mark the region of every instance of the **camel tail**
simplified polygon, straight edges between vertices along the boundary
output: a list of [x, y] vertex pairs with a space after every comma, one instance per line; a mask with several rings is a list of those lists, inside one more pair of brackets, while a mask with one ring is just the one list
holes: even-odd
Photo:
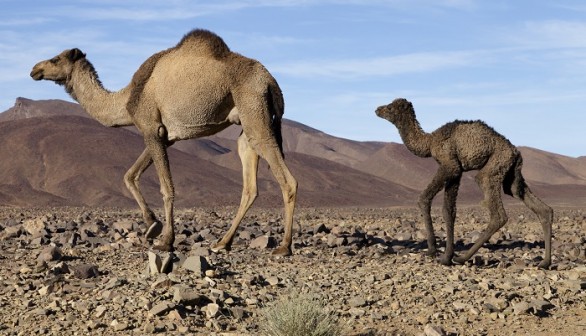
[[282, 157], [284, 158], [282, 130], [282, 120], [284, 112], [284, 102], [281, 90], [275, 82], [275, 85], [269, 85], [268, 100], [268, 105], [271, 110], [272, 119], [271, 126], [274, 135], [276, 140]]
[[503, 183], [503, 190], [505, 194], [509, 195], [522, 200], [524, 199], [527, 186], [521, 172], [522, 170], [523, 161], [522, 157], [519, 153], [515, 159], [509, 170], [506, 174]]

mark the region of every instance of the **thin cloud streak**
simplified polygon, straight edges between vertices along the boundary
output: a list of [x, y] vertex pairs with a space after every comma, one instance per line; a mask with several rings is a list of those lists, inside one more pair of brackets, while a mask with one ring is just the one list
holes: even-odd
[[452, 68], [471, 66], [479, 63], [479, 59], [486, 59], [487, 53], [482, 51], [455, 51], [453, 52], [427, 52], [408, 54], [395, 56], [360, 59], [338, 60], [322, 60], [274, 64], [269, 67], [275, 72], [294, 77], [318, 77], [336, 79], [348, 79], [348, 80], [391, 76], [410, 73], [430, 72]]
[[[150, 1], [147, 10], [144, 1], [115, 2], [105, 1], [109, 7], [104, 10], [104, 1], [78, 2], [71, 2], [66, 5], [52, 6], [50, 11], [36, 11], [37, 15], [43, 12], [44, 18], [4, 20], [0, 26], [10, 26], [27, 25], [43, 23], [56, 18], [69, 18], [77, 20], [90, 20], [97, 21], [118, 20], [144, 22], [155, 21], [184, 20], [252, 8], [273, 7], [312, 7], [332, 5], [339, 6], [379, 7], [404, 8], [439, 8], [468, 10], [476, 7], [476, 0], [443, 0], [439, 1], [427, 0], [410, 1], [406, 0], [272, 0], [256, 1], [248, 0], [230, 1], [217, 1], [212, 4], [195, 3], [191, 1], [172, 1], [168, 2]], [[35, 13], [32, 9], [31, 16]]]

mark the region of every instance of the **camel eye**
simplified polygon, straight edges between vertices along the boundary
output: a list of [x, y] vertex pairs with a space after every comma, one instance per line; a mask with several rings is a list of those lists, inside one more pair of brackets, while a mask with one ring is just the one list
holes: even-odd
[[60, 60], [56, 57], [51, 59], [48, 61], [52, 64], [57, 64], [59, 61]]

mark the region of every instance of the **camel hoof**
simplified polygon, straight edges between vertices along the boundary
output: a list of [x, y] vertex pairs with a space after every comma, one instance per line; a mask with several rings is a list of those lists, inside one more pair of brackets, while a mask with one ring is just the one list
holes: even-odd
[[279, 256], [288, 256], [292, 255], [292, 251], [291, 251], [290, 247], [286, 246], [279, 246], [279, 247], [274, 250], [273, 249], [272, 255]]
[[424, 255], [426, 255], [430, 257], [435, 257], [437, 255], [437, 251], [434, 247], [434, 249], [428, 249], [428, 251], [424, 253], [426, 254]]
[[222, 243], [219, 241], [211, 246], [210, 249], [212, 252], [217, 253], [221, 252], [222, 251], [230, 251], [231, 249], [231, 244], [226, 244]]
[[153, 239], [157, 237], [162, 233], [163, 225], [161, 222], [157, 221], [154, 222], [154, 223], [150, 225], [145, 235], [147, 239]]
[[439, 260], [440, 264], [447, 266], [451, 266], [453, 265], [452, 260], [453, 259], [449, 257], [444, 255]]
[[538, 268], [543, 269], [549, 269], [549, 268], [551, 265], [551, 261], [547, 260], [545, 260], [541, 261], [538, 265]]
[[453, 258], [453, 261], [458, 264], [464, 264], [468, 259], [465, 258], [460, 256], [457, 256]]

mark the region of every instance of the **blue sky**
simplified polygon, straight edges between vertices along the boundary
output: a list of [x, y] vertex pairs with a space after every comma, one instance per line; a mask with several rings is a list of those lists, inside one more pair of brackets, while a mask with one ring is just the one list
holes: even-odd
[[105, 87], [113, 91], [124, 87], [140, 64], [151, 54], [174, 45], [192, 28], [206, 28], [219, 34], [232, 50], [260, 61], [274, 74], [284, 91], [287, 117], [336, 136], [357, 140], [402, 141], [393, 125], [375, 116], [373, 109], [398, 97], [405, 97], [413, 102], [422, 127], [428, 132], [453, 119], [482, 119], [519, 146], [528, 146], [568, 156], [586, 155], [586, 110], [586, 2], [578, 0], [516, 0], [317, 0], [113, 1], [10, 1], [0, 0], [0, 111], [7, 110], [18, 96], [34, 99], [70, 99], [61, 87], [48, 82], [34, 82], [28, 74], [35, 63], [74, 46], [82, 49], [96, 68]]

